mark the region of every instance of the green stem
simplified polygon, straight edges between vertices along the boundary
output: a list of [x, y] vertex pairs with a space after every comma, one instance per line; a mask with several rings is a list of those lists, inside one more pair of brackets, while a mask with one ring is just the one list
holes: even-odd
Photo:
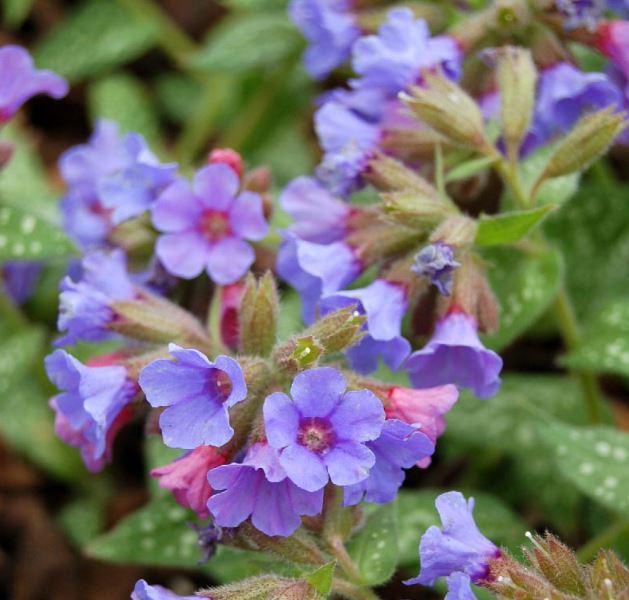
[[608, 547], [617, 539], [625, 535], [629, 535], [629, 520], [626, 519], [615, 522], [608, 528], [592, 539], [578, 550], [577, 555], [582, 562], [588, 562], [595, 558], [600, 549]]
[[[581, 335], [578, 322], [575, 313], [564, 285], [562, 285], [554, 302], [554, 311], [558, 325], [567, 349], [570, 350], [576, 347], [581, 341]], [[593, 425], [601, 422], [601, 401], [599, 388], [595, 376], [590, 372], [578, 369], [572, 372], [578, 380], [582, 388], [590, 421]]]
[[140, 20], [151, 24], [157, 29], [158, 33], [159, 43], [163, 50], [167, 54], [172, 58], [174, 62], [183, 67], [187, 67], [186, 60], [187, 56], [196, 52], [197, 47], [194, 41], [172, 21], [164, 11], [151, 0], [117, 0]]
[[[562, 337], [567, 350], [571, 350], [579, 345], [581, 341], [581, 333], [577, 318], [564, 283], [562, 283], [554, 302], [554, 315]], [[533, 207], [537, 186], [528, 194], [524, 188], [520, 175], [517, 161], [514, 156], [508, 163], [495, 149], [491, 154], [495, 152], [498, 159], [495, 164], [495, 168], [504, 181], [509, 185], [520, 208], [524, 209]], [[597, 424], [601, 422], [601, 396], [596, 377], [590, 372], [576, 368], [572, 372], [582, 388], [590, 423]], [[538, 237], [543, 249], [551, 250], [542, 232], [539, 232]]]
[[334, 592], [350, 600], [380, 600], [378, 595], [370, 589], [365, 587], [361, 587], [343, 580], [335, 579], [333, 583], [333, 588]]

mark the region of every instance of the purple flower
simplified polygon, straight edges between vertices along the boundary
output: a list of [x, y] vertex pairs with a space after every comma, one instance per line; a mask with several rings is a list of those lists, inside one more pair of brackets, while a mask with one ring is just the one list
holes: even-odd
[[556, 0], [556, 7], [563, 17], [564, 26], [566, 30], [571, 30], [583, 27], [591, 31], [594, 31], [605, 10], [605, 0]]
[[378, 147], [382, 133], [378, 125], [364, 118], [345, 104], [334, 99], [323, 105], [315, 115], [315, 127], [324, 155], [321, 163], [317, 168], [316, 175], [334, 195], [345, 198], [363, 185], [362, 175]]
[[448, 592], [443, 600], [476, 600], [476, 597], [471, 588], [471, 582], [470, 578], [467, 574], [460, 572], [455, 572], [446, 578], [446, 582], [448, 587]]
[[452, 292], [454, 270], [461, 265], [455, 260], [453, 247], [443, 242], [437, 242], [424, 247], [415, 257], [415, 262], [411, 270], [420, 276], [429, 278], [433, 284], [437, 287], [440, 293], [445, 296], [450, 296]]
[[284, 238], [279, 250], [276, 267], [278, 275], [298, 291], [302, 300], [302, 315], [305, 322], [310, 323], [314, 321], [316, 316], [316, 307], [322, 295], [326, 295], [341, 289], [353, 281], [362, 272], [362, 266], [351, 248], [344, 242], [340, 241], [325, 245], [308, 242], [300, 239], [290, 232], [284, 232]]
[[152, 586], [148, 585], [146, 581], [142, 579], [137, 582], [131, 596], [131, 600], [198, 600], [198, 596], [180, 596], [169, 590], [159, 585]]
[[316, 491], [324, 487], [329, 480], [340, 486], [352, 485], [366, 479], [375, 461], [375, 455], [364, 443], [379, 438], [384, 420], [384, 412], [382, 404], [374, 394], [368, 390], [346, 391], [347, 381], [337, 369], [323, 367], [302, 372], [296, 376], [291, 387], [291, 397], [281, 392], [274, 393], [266, 398], [263, 409], [266, 433], [269, 444], [281, 451], [279, 461], [291, 481], [306, 491]]
[[52, 72], [47, 70], [38, 70], [34, 68], [33, 61], [29, 54], [24, 48], [13, 45], [8, 45], [0, 48], [0, 125], [11, 119], [24, 103], [32, 97], [39, 94], [45, 94], [53, 98], [58, 99], [66, 95], [68, 91], [68, 85], [65, 80]]
[[82, 277], [80, 281], [74, 281], [67, 275], [61, 283], [60, 306], [58, 329], [67, 334], [55, 342], [59, 345], [72, 344], [80, 340], [96, 342], [108, 339], [112, 333], [107, 328], [115, 316], [111, 306], [112, 301], [133, 299], [135, 295], [134, 286], [126, 269], [126, 254], [118, 248], [110, 253], [94, 252], [85, 256], [82, 261]]
[[12, 301], [18, 304], [26, 302], [32, 295], [39, 278], [43, 265], [41, 261], [7, 261], [2, 266], [2, 278], [5, 289]]
[[165, 445], [173, 448], [194, 449], [202, 445], [221, 447], [232, 438], [234, 431], [230, 425], [228, 409], [246, 398], [247, 390], [242, 370], [238, 362], [228, 356], [218, 356], [213, 363], [202, 353], [193, 349], [185, 349], [171, 343], [168, 350], [175, 360], [159, 359], [148, 365], [141, 371], [139, 383], [152, 407], [166, 407], [159, 420]]
[[146, 143], [140, 134], [130, 133], [121, 137], [117, 124], [107, 121], [99, 121], [88, 143], [76, 146], [66, 151], [60, 158], [59, 167], [68, 191], [61, 204], [66, 232], [83, 248], [103, 244], [112, 226], [146, 211], [154, 202], [158, 194], [172, 182], [177, 168], [175, 164], [161, 165], [147, 147]]
[[388, 12], [387, 21], [381, 25], [377, 35], [372, 35], [361, 38], [353, 45], [352, 60], [355, 72], [362, 77], [353, 83], [358, 87], [373, 87], [385, 90], [390, 96], [394, 96], [411, 85], [420, 82], [423, 70], [441, 67], [446, 74], [455, 80], [459, 78], [461, 66], [461, 52], [454, 40], [446, 36], [438, 36], [431, 39], [429, 28], [424, 20], [416, 20], [410, 8], [395, 8]]
[[496, 394], [501, 384], [499, 375], [502, 367], [502, 359], [494, 352], [484, 347], [478, 337], [476, 323], [473, 317], [455, 309], [449, 313], [438, 322], [432, 338], [424, 348], [411, 354], [406, 364], [413, 385], [418, 388], [430, 388], [448, 384], [455, 384], [459, 386], [472, 389], [479, 398], [488, 398]]
[[442, 530], [435, 526], [430, 527], [422, 537], [419, 550], [421, 565], [421, 570], [419, 576], [405, 582], [408, 585], [420, 584], [432, 586], [438, 577], [446, 577], [458, 572], [468, 575], [473, 583], [479, 581], [489, 574], [489, 563], [500, 556], [500, 550], [478, 530], [472, 515], [475, 501], [471, 498], [467, 502], [460, 492], [452, 491], [439, 496], [435, 503], [442, 522]]
[[242, 463], [223, 466], [211, 470], [208, 475], [208, 481], [214, 490], [226, 490], [222, 492], [216, 491], [207, 503], [217, 525], [225, 527], [236, 527], [251, 516], [252, 525], [267, 535], [288, 537], [301, 525], [301, 515], [315, 516], [321, 512], [323, 501], [323, 489], [316, 491], [305, 491], [291, 482], [280, 463], [277, 450], [263, 443], [257, 443], [251, 447]]
[[629, 15], [629, 0], [607, 0], [607, 4], [609, 9], [615, 12], [623, 18], [627, 18]]
[[615, 105], [620, 106], [622, 101], [622, 95], [616, 85], [603, 73], [584, 73], [568, 63], [560, 63], [542, 72], [540, 79], [535, 114], [535, 122], [534, 126], [546, 131], [549, 137], [558, 131], [567, 132], [585, 112], [604, 108]]
[[408, 304], [403, 287], [383, 280], [376, 280], [365, 288], [354, 290], [337, 292], [323, 297], [320, 304], [320, 312], [324, 314], [355, 304], [357, 312], [367, 316], [366, 328], [367, 333], [358, 343], [347, 351], [347, 356], [352, 368], [360, 373], [367, 374], [377, 369], [379, 355], [389, 367], [394, 370], [400, 367], [411, 351], [410, 343], [401, 334], [401, 322], [406, 312]]
[[289, 229], [300, 238], [310, 242], [322, 244], [328, 244], [343, 239], [347, 231], [347, 221], [352, 212], [351, 206], [332, 196], [316, 179], [309, 177], [298, 177], [289, 183], [283, 191], [279, 199], [280, 205], [292, 218], [294, 222]]
[[304, 59], [306, 71], [314, 78], [321, 79], [325, 77], [335, 68], [341, 64], [349, 57], [352, 44], [360, 35], [360, 31], [351, 12], [351, 3], [347, 0], [292, 0], [288, 10], [292, 20], [309, 42], [309, 46], [305, 52]]
[[158, 199], [152, 213], [154, 226], [163, 233], [157, 241], [156, 253], [167, 270], [174, 275], [188, 279], [196, 277], [205, 269], [212, 280], [219, 285], [231, 284], [240, 279], [254, 262], [256, 252], [245, 240], [258, 241], [267, 235], [268, 225], [264, 218], [262, 198], [258, 194], [247, 191], [239, 192], [240, 181], [237, 175], [228, 165], [217, 163], [202, 168], [195, 175], [192, 187], [184, 180], [178, 180], [165, 190]]
[[119, 365], [92, 367], [84, 365], [63, 350], [57, 350], [45, 358], [46, 370], [49, 378], [62, 392], [51, 400], [51, 406], [57, 414], [56, 427], [58, 435], [68, 443], [81, 449], [84, 461], [90, 470], [98, 470], [102, 467], [110, 452], [113, 435], [121, 425], [124, 410], [137, 392], [137, 385], [128, 378], [126, 367]]
[[418, 428], [398, 420], [386, 420], [383, 426], [381, 434], [377, 439], [366, 443], [367, 447], [373, 452], [376, 458], [375, 463], [366, 479], [356, 484], [348, 486], [344, 489], [344, 502], [345, 506], [358, 504], [362, 500], [373, 503], [384, 504], [393, 501], [405, 477], [404, 469], [413, 467], [415, 463], [424, 461], [433, 454], [435, 447], [433, 442], [422, 432]]

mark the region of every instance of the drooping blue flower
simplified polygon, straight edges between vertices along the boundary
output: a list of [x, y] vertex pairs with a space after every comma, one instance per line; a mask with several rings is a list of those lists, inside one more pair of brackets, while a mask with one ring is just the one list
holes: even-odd
[[291, 387], [291, 397], [281, 392], [274, 393], [266, 398], [263, 409], [266, 435], [270, 446], [280, 450], [279, 461], [291, 481], [306, 491], [316, 491], [322, 489], [330, 480], [338, 486], [352, 485], [366, 479], [375, 461], [375, 455], [364, 443], [379, 438], [384, 420], [384, 411], [381, 401], [369, 390], [346, 391], [347, 383], [340, 371], [326, 366], [305, 371], [296, 376]]
[[226, 164], [216, 163], [202, 168], [195, 174], [192, 187], [183, 179], [176, 181], [162, 193], [152, 211], [153, 224], [162, 234], [156, 243], [156, 253], [165, 268], [174, 275], [187, 279], [197, 277], [205, 270], [215, 283], [222, 285], [234, 283], [244, 275], [255, 260], [255, 251], [246, 240], [257, 241], [265, 237], [268, 231], [268, 224], [264, 218], [262, 198], [256, 193], [248, 191], [239, 192], [240, 182], [237, 173]]
[[329, 100], [315, 113], [315, 127], [320, 144], [324, 152], [323, 158], [316, 171], [317, 177], [335, 196], [345, 198], [364, 184], [362, 177], [370, 160], [378, 149], [381, 137], [381, 130], [377, 123], [371, 122], [345, 104], [337, 100]]
[[[440, 495], [435, 503], [442, 522], [442, 528], [431, 526], [422, 537], [419, 548], [421, 567], [420, 573], [417, 577], [404, 582], [408, 585], [420, 584], [432, 586], [437, 578], [450, 576], [455, 573], [468, 575], [472, 582], [478, 582], [488, 575], [490, 562], [501, 556], [501, 551], [479, 531], [472, 516], [474, 505], [474, 499], [466, 500], [460, 492], [452, 491]], [[450, 583], [456, 585], [461, 583], [460, 579], [456, 579]]]
[[358, 343], [347, 350], [346, 355], [353, 369], [365, 375], [377, 369], [379, 356], [393, 370], [399, 368], [411, 351], [410, 343], [401, 335], [401, 323], [408, 306], [406, 295], [402, 286], [378, 279], [363, 289], [336, 292], [322, 297], [320, 305], [321, 315], [355, 304], [357, 312], [366, 316], [366, 334]]
[[300, 239], [290, 232], [284, 232], [278, 255], [276, 268], [279, 276], [297, 290], [302, 300], [302, 315], [305, 323], [311, 323], [315, 320], [317, 305], [322, 295], [329, 294], [343, 288], [353, 281], [362, 272], [362, 266], [351, 248], [343, 240], [329, 244], [317, 244]]
[[455, 260], [454, 247], [442, 242], [437, 242], [424, 247], [415, 257], [415, 262], [411, 269], [420, 276], [427, 277], [437, 288], [442, 295], [447, 296], [451, 295], [452, 291], [454, 270], [461, 265]]
[[367, 502], [385, 504], [393, 501], [405, 477], [404, 469], [413, 467], [416, 463], [424, 461], [433, 454], [435, 447], [430, 438], [416, 427], [395, 419], [389, 419], [384, 422], [381, 434], [377, 439], [366, 443], [367, 447], [373, 452], [376, 458], [375, 463], [366, 479], [356, 484], [345, 487], [344, 492], [344, 505], [357, 505], [363, 499]]
[[316, 491], [305, 491], [293, 483], [288, 477], [279, 460], [279, 452], [265, 443], [256, 443], [249, 450], [242, 463], [236, 463], [215, 468], [208, 473], [208, 481], [215, 491], [208, 503], [208, 508], [212, 515], [216, 524], [223, 527], [236, 527], [250, 517], [254, 527], [270, 536], [290, 536], [301, 524], [301, 515], [315, 516], [321, 512], [323, 503], [323, 488]]
[[305, 69], [313, 78], [320, 79], [325, 77], [334, 69], [343, 63], [349, 56], [352, 45], [361, 33], [351, 9], [351, 2], [347, 0], [292, 0], [289, 9], [290, 17], [300, 30], [309, 43], [304, 56]]
[[489, 398], [496, 394], [501, 385], [500, 374], [502, 367], [502, 360], [498, 354], [484, 347], [478, 336], [476, 323], [473, 317], [459, 310], [453, 310], [438, 322], [432, 337], [425, 347], [411, 354], [406, 364], [412, 384], [421, 389], [450, 384], [472, 389], [479, 398]]
[[431, 37], [429, 29], [425, 21], [416, 19], [411, 9], [405, 7], [391, 9], [388, 13], [386, 22], [381, 25], [377, 34], [361, 38], [353, 45], [352, 62], [354, 70], [360, 77], [352, 83], [358, 88], [367, 87], [385, 90], [390, 97], [395, 97], [401, 91], [421, 81], [422, 71], [440, 68], [447, 75], [453, 79], [458, 79], [460, 75], [462, 54], [457, 44], [452, 38], [445, 36]]
[[629, 15], [629, 0], [607, 0], [607, 4], [609, 9], [613, 11], [619, 16], [625, 20]]
[[201, 445], [221, 447], [232, 438], [234, 431], [229, 422], [229, 408], [246, 398], [247, 388], [242, 370], [238, 362], [228, 356], [219, 356], [212, 362], [202, 353], [193, 349], [185, 349], [171, 343], [168, 350], [175, 360], [159, 359], [144, 367], [140, 374], [139, 384], [152, 407], [166, 407], [159, 420], [165, 445], [173, 448], [194, 449]]
[[282, 192], [279, 199], [281, 207], [291, 216], [294, 222], [289, 228], [298, 237], [304, 240], [320, 244], [328, 244], [343, 239], [347, 231], [347, 221], [352, 212], [352, 208], [346, 203], [336, 198], [314, 178], [301, 176], [291, 181]]
[[110, 304], [117, 300], [129, 300], [135, 297], [135, 289], [126, 268], [126, 254], [118, 248], [109, 253], [98, 251], [86, 255], [81, 262], [82, 274], [80, 281], [74, 281], [67, 275], [61, 283], [60, 308], [58, 323], [58, 330], [67, 333], [57, 341], [57, 345], [73, 344], [80, 340], [94, 342], [106, 340], [112, 335], [108, 327], [114, 318], [114, 314]]
[[47, 70], [38, 70], [34, 67], [32, 59], [27, 50], [19, 46], [13, 45], [0, 46], [0, 125], [9, 121], [25, 102], [35, 95], [44, 94], [56, 99], [62, 98], [68, 91], [68, 85], [65, 80], [52, 72]]
[[88, 143], [76, 146], [64, 152], [59, 161], [59, 169], [68, 189], [61, 203], [65, 230], [83, 249], [103, 244], [112, 226], [139, 215], [149, 209], [160, 192], [173, 181], [177, 167], [175, 164], [161, 164], [150, 151], [144, 139], [137, 133], [120, 134], [117, 124], [107, 121], [99, 121]]
[[80, 448], [87, 467], [91, 470], [100, 470], [106, 461], [111, 450], [113, 434], [121, 424], [120, 419], [124, 410], [137, 392], [137, 386], [128, 376], [126, 368], [121, 365], [91, 367], [83, 364], [63, 350], [57, 350], [45, 358], [46, 371], [51, 381], [62, 391], [51, 400], [51, 406], [57, 414], [56, 429], [62, 439], [73, 446]]
[[198, 600], [198, 596], [181, 596], [161, 586], [157, 585], [152, 586], [142, 579], [137, 582], [131, 595], [131, 600]]

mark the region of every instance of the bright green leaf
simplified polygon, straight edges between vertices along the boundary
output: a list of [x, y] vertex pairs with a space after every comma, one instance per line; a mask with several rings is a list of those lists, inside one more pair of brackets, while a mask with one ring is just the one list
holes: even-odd
[[562, 363], [571, 368], [582, 369], [597, 372], [615, 374], [629, 377], [629, 300], [622, 299], [611, 303], [601, 308], [586, 325], [582, 343], [562, 359]]
[[555, 461], [563, 475], [582, 492], [615, 512], [629, 515], [629, 434], [609, 427], [574, 427], [556, 422], [539, 425], [539, 430], [546, 445], [552, 449]]
[[[402, 489], [397, 500], [398, 507], [399, 531], [398, 541], [400, 552], [400, 566], [414, 567], [418, 562], [418, 550], [420, 538], [430, 526], [441, 525], [435, 506], [435, 498], [448, 490], [423, 489], [419, 490], [408, 490]], [[489, 538], [496, 543], [515, 550], [522, 544], [526, 525], [514, 512], [499, 499], [486, 493], [474, 491], [465, 491], [464, 496], [475, 498], [474, 516], [479, 529]]]
[[467, 179], [488, 168], [496, 162], [496, 158], [492, 157], [483, 157], [464, 162], [451, 169], [447, 174], [446, 179], [446, 183]]
[[44, 167], [32, 142], [18, 127], [16, 123], [12, 123], [3, 130], [3, 139], [10, 142], [14, 145], [13, 155], [8, 165], [0, 171], [0, 204], [15, 207], [26, 212], [30, 212], [51, 222], [59, 222], [59, 214], [55, 194], [48, 183]]
[[88, 101], [91, 116], [94, 121], [101, 118], [117, 122], [123, 132], [136, 132], [142, 134], [155, 151], [159, 145], [159, 122], [152, 102], [146, 90], [140, 81], [127, 73], [119, 73], [92, 83], [89, 88]]
[[277, 69], [278, 65], [297, 53], [302, 43], [300, 35], [284, 11], [266, 11], [258, 13], [235, 14], [227, 17], [213, 30], [205, 46], [193, 60], [195, 66], [203, 69], [233, 72], [239, 72], [262, 68]]
[[100, 533], [105, 523], [104, 503], [100, 497], [93, 495], [80, 498], [64, 506], [58, 517], [58, 521], [66, 534], [73, 543], [79, 548], [83, 547]]
[[331, 593], [334, 573], [336, 566], [336, 561], [331, 561], [313, 572], [305, 576], [305, 580], [320, 594], [326, 597]]
[[72, 81], [95, 76], [106, 70], [133, 60], [151, 48], [157, 37], [157, 29], [147, 21], [141, 22], [115, 0], [90, 0], [78, 6], [74, 13], [64, 20], [44, 38], [34, 51], [35, 59], [39, 67], [51, 69]]
[[349, 541], [348, 550], [361, 575], [365, 584], [372, 586], [386, 582], [394, 573], [398, 559], [398, 538], [396, 509], [394, 503], [378, 508], [369, 515], [364, 526]]
[[551, 204], [528, 210], [509, 212], [493, 216], [482, 215], [479, 221], [475, 244], [482, 246], [487, 246], [511, 244], [524, 238], [546, 217], [548, 213], [556, 209], [556, 205]]
[[62, 258], [68, 257], [76, 253], [75, 247], [59, 227], [33, 214], [14, 207], [0, 206], [0, 260], [24, 260]]
[[511, 248], [495, 248], [485, 254], [486, 259], [492, 265], [489, 269], [490, 282], [500, 305], [500, 324], [497, 332], [484, 337], [485, 344], [499, 351], [527, 331], [544, 312], [556, 295], [561, 281], [562, 269], [561, 257], [556, 251], [527, 254]]

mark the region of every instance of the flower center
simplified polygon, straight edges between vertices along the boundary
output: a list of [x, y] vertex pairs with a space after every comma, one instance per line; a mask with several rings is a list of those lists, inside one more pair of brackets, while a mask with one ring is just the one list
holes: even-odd
[[227, 236], [231, 231], [228, 215], [225, 212], [210, 210], [202, 214], [200, 227], [203, 234], [211, 241], [217, 241]]
[[303, 419], [300, 423], [298, 437], [298, 442], [310, 450], [317, 453], [324, 453], [333, 445], [335, 436], [329, 422], [325, 419], [315, 417], [313, 418]]
[[226, 401], [232, 392], [233, 386], [228, 374], [220, 369], [213, 368], [208, 370], [208, 392], [211, 397], [222, 403]]

